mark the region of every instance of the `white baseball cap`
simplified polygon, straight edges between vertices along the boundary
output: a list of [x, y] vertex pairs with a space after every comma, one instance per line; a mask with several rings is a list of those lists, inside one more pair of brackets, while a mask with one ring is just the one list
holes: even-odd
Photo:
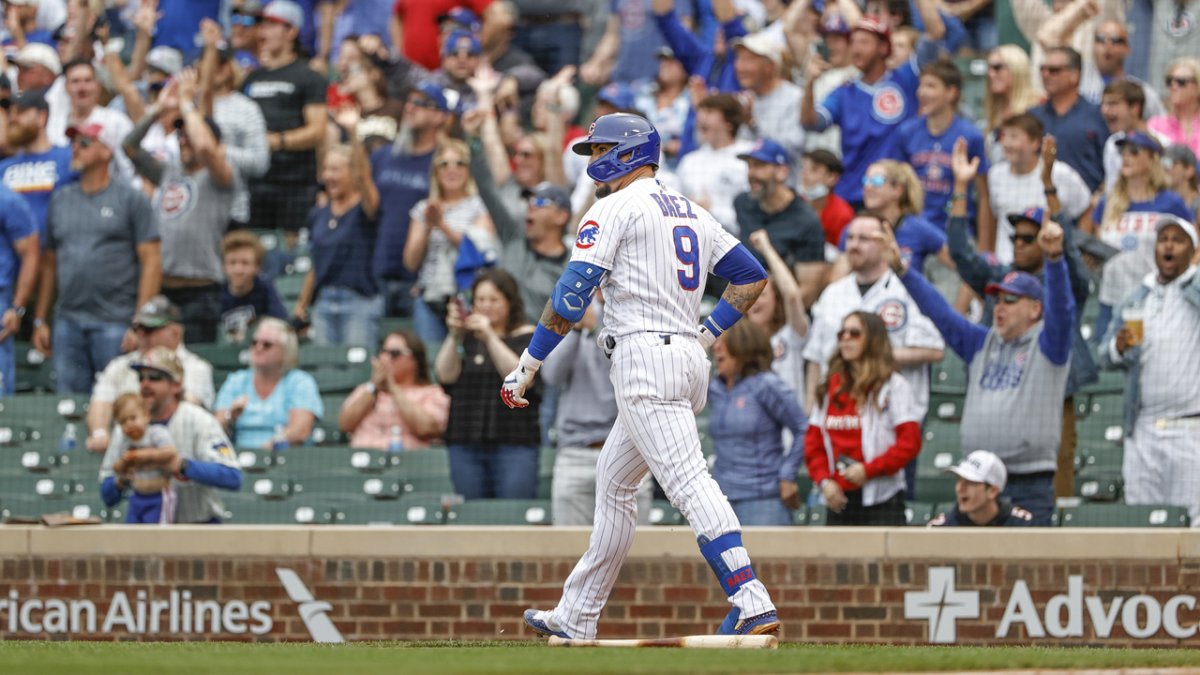
[[262, 19], [285, 24], [297, 29], [302, 29], [304, 25], [304, 13], [301, 7], [291, 0], [273, 0], [263, 8]]
[[9, 59], [20, 67], [39, 66], [44, 67], [56, 76], [61, 75], [62, 67], [58, 54], [54, 48], [42, 43], [29, 42]]
[[145, 58], [146, 65], [169, 76], [175, 76], [183, 67], [183, 55], [179, 50], [165, 45], [161, 45], [150, 49]]
[[1167, 227], [1173, 225], [1181, 228], [1190, 239], [1194, 248], [1200, 248], [1200, 238], [1194, 224], [1177, 216], [1168, 214], [1162, 216], [1157, 222], [1155, 226], [1156, 234], [1160, 232]]
[[742, 47], [755, 54], [769, 59], [778, 67], [782, 62], [782, 55], [778, 44], [769, 36], [762, 32], [736, 38], [730, 42], [733, 48]]
[[1006, 484], [1007, 476], [1007, 471], [1001, 459], [993, 453], [985, 450], [976, 450], [967, 455], [959, 464], [946, 470], [947, 473], [952, 473], [968, 481], [983, 483], [1003, 490]]

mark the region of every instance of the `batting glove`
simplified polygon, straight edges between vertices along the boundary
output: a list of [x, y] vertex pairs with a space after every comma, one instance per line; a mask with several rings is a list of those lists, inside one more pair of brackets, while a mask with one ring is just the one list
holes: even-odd
[[705, 350], [709, 350], [715, 342], [718, 336], [711, 331], [707, 325], [702, 324], [699, 328], [698, 332], [697, 339], [700, 344]]
[[526, 349], [521, 356], [517, 367], [505, 377], [501, 390], [501, 397], [506, 406], [510, 408], [523, 408], [528, 406], [528, 401], [523, 397], [526, 390], [532, 383], [536, 373], [542, 364], [542, 361], [532, 358]]

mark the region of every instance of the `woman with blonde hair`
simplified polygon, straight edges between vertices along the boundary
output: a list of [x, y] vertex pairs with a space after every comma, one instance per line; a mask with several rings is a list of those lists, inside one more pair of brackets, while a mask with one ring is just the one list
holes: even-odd
[[1040, 103], [1044, 95], [1033, 85], [1031, 61], [1027, 53], [1017, 45], [1005, 44], [997, 47], [990, 52], [987, 59], [988, 73], [983, 102], [984, 110], [985, 136], [988, 146], [989, 161], [994, 164], [1004, 160], [1003, 151], [999, 141], [999, 130], [1002, 122], [1009, 117], [1026, 112]]
[[438, 346], [446, 337], [445, 320], [448, 302], [457, 290], [454, 275], [454, 266], [462, 239], [469, 236], [480, 249], [494, 248], [496, 234], [494, 226], [470, 173], [470, 151], [465, 142], [455, 139], [445, 139], [439, 143], [432, 160], [429, 196], [414, 206], [410, 213], [411, 223], [404, 251], [404, 265], [418, 275], [417, 286], [418, 296], [414, 305], [414, 321], [417, 334], [430, 347]]
[[1179, 144], [1190, 148], [1192, 152], [1200, 155], [1200, 59], [1189, 57], [1175, 60], [1168, 67], [1165, 80], [1165, 85], [1168, 91], [1167, 108], [1169, 114], [1152, 117], [1147, 124], [1149, 130], [1171, 145]]
[[1131, 132], [1116, 143], [1121, 155], [1121, 169], [1113, 189], [1099, 199], [1090, 216], [1086, 214], [1080, 222], [1080, 230], [1093, 232], [1102, 242], [1120, 251], [1104, 264], [1099, 295], [1100, 307], [1094, 335], [1104, 335], [1112, 314], [1112, 308], [1122, 302], [1154, 267], [1155, 225], [1161, 216], [1168, 214], [1190, 221], [1193, 217], [1182, 197], [1167, 188], [1167, 176], [1161, 160], [1163, 149], [1158, 140], [1149, 134]]
[[[950, 270], [955, 267], [950, 259], [945, 232], [921, 215], [924, 208], [924, 189], [913, 168], [908, 164], [892, 160], [878, 160], [869, 167], [863, 177], [863, 204], [865, 208], [879, 214], [893, 225], [897, 240], [909, 264], [915, 269], [924, 271], [925, 257], [935, 254]], [[850, 272], [846, 256], [841, 255], [830, 276], [835, 280]], [[839, 248], [845, 250], [848, 228], [842, 232]]]
[[830, 360], [828, 373], [817, 389], [817, 404], [810, 418], [804, 444], [805, 457], [810, 477], [817, 484], [829, 509], [828, 525], [903, 526], [906, 522], [904, 506], [905, 477], [903, 469], [921, 450], [920, 419], [911, 387], [897, 371], [887, 329], [881, 318], [871, 312], [857, 311], [845, 316], [837, 336], [839, 346]]

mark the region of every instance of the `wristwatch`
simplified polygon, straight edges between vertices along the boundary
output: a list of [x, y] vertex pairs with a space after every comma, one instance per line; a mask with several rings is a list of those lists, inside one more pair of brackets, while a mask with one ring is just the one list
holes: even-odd
[[22, 306], [14, 306], [9, 308], [16, 313], [19, 318], [24, 318], [26, 314], [26, 308]]
[[377, 385], [373, 382], [368, 382], [366, 385], [366, 389], [369, 394], [373, 396], [377, 395], [378, 391]]

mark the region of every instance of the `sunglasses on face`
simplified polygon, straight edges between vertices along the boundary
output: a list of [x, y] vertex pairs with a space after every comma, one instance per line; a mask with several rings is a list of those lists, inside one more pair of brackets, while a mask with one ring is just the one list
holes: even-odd
[[863, 181], [863, 186], [881, 187], [887, 184], [889, 179], [884, 175], [875, 175], [871, 176], [864, 176]]
[[1094, 36], [1094, 42], [1097, 44], [1124, 45], [1128, 41], [1124, 37], [1112, 35], [1102, 35], [1098, 34]]
[[997, 63], [989, 63], [988, 66], [989, 71], [995, 72], [999, 72], [1005, 70], [1007, 66], [1002, 61]]
[[449, 167], [460, 167], [460, 168], [468, 166], [467, 162], [460, 160], [442, 160], [437, 163], [437, 166], [439, 169]]
[[252, 27], [258, 24], [260, 21], [258, 17], [252, 15], [237, 13], [231, 14], [230, 24], [245, 27]]
[[1140, 155], [1143, 151], [1141, 147], [1126, 144], [1120, 147], [1120, 154], [1127, 154], [1136, 157]]
[[146, 335], [151, 334], [157, 331], [164, 326], [151, 327], [142, 325], [134, 325], [133, 329], [135, 333]]
[[435, 110], [439, 107], [434, 102], [428, 99], [420, 97], [414, 97], [407, 99], [407, 104], [416, 107], [431, 110]]
[[260, 339], [253, 339], [251, 342], [251, 346], [254, 348], [258, 348], [269, 349], [277, 345], [278, 343], [273, 341]]
[[167, 374], [153, 370], [141, 370], [138, 375], [139, 379], [139, 382], [162, 382], [170, 379]]
[[381, 349], [379, 353], [388, 355], [392, 359], [398, 359], [405, 356], [410, 356], [414, 353], [409, 349]]
[[1182, 88], [1194, 83], [1196, 79], [1185, 77], [1177, 77], [1169, 76], [1165, 78], [1166, 86], [1169, 88], [1176, 86]]
[[854, 339], [858, 339], [862, 337], [863, 333], [861, 329], [857, 328], [844, 328], [837, 332], [837, 340]]
[[1022, 235], [1014, 234], [1009, 237], [1011, 243], [1015, 244], [1019, 242], [1026, 245], [1032, 245], [1036, 240], [1038, 235], [1032, 235], [1028, 234]]
[[96, 141], [93, 139], [83, 136], [75, 136], [71, 141], [72, 145], [75, 145], [82, 149], [88, 148], [94, 145]]
[[553, 200], [543, 197], [534, 196], [529, 198], [529, 205], [538, 208], [543, 208], [553, 206], [554, 204]]
[[999, 303], [1000, 302], [1007, 305], [1011, 305], [1015, 304], [1020, 301], [1023, 297], [1013, 294], [1005, 293], [998, 296]]

